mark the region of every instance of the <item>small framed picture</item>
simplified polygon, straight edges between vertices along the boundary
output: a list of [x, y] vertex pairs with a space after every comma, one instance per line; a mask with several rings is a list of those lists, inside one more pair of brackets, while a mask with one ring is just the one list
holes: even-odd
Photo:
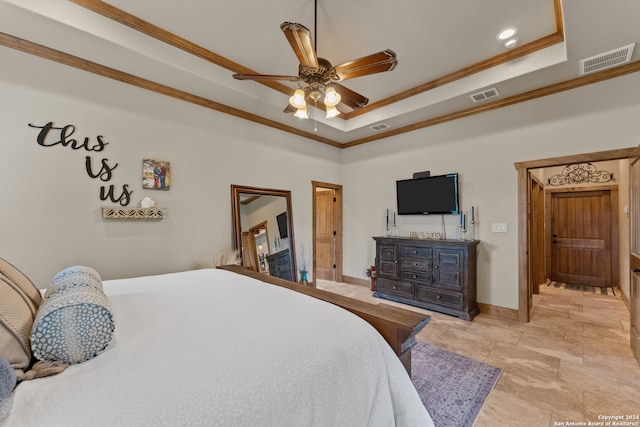
[[170, 189], [171, 174], [170, 169], [170, 162], [166, 161], [151, 159], [143, 159], [142, 184], [143, 189], [166, 190]]

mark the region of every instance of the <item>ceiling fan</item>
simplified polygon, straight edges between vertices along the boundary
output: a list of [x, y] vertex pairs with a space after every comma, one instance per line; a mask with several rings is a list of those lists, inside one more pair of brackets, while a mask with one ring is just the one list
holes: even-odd
[[334, 66], [328, 60], [318, 57], [309, 29], [299, 23], [284, 22], [280, 27], [294, 51], [300, 63], [297, 76], [250, 74], [233, 74], [234, 78], [240, 80], [285, 80], [298, 83], [300, 88], [296, 90], [284, 112], [288, 113], [295, 112], [295, 117], [308, 118], [307, 105], [307, 99], [315, 103], [320, 102], [324, 104], [328, 119], [340, 114], [336, 106], [341, 103], [353, 109], [363, 108], [369, 102], [368, 98], [345, 87], [337, 82], [348, 79], [393, 70], [398, 63], [395, 52], [389, 49]]

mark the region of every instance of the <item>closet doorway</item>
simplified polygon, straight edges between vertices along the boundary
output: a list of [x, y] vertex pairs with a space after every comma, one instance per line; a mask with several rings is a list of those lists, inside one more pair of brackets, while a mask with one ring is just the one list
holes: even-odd
[[342, 238], [342, 186], [340, 185], [312, 181], [313, 203], [313, 278], [321, 280], [342, 281], [342, 253], [343, 249]]
[[[532, 220], [539, 217], [539, 211], [531, 211], [535, 206], [540, 207], [540, 200], [536, 198], [534, 189], [540, 187], [540, 183], [533, 183], [536, 169], [553, 167], [576, 163], [609, 161], [613, 160], [630, 159], [636, 148], [628, 148], [561, 157], [520, 162], [515, 164], [518, 174], [518, 262], [519, 266], [518, 273], [519, 292], [518, 317], [521, 322], [529, 322], [532, 305], [532, 295], [540, 283], [537, 278], [533, 268], [539, 266], [540, 223]], [[620, 264], [612, 264], [612, 269], [620, 269]]]

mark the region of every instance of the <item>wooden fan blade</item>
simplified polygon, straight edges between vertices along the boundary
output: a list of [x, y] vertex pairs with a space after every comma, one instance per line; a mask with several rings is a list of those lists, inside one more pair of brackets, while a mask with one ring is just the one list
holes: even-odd
[[311, 35], [310, 30], [300, 24], [288, 22], [284, 22], [280, 27], [294, 51], [300, 63], [305, 66], [312, 68], [318, 68], [318, 62]]
[[298, 82], [300, 77], [296, 76], [274, 75], [247, 74], [233, 74], [233, 78], [239, 80], [285, 80], [293, 82]]
[[331, 75], [333, 79], [340, 80], [363, 76], [371, 74], [393, 70], [397, 64], [398, 60], [394, 51], [388, 49], [383, 51], [341, 64], [334, 67], [331, 71]]
[[360, 94], [337, 83], [333, 83], [331, 84], [340, 95], [341, 97], [341, 103], [353, 109], [358, 109], [364, 107], [368, 103], [369, 99]]

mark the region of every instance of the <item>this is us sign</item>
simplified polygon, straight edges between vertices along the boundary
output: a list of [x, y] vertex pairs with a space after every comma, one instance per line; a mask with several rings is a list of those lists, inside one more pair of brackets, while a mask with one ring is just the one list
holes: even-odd
[[[88, 136], [82, 137], [75, 137], [76, 127], [73, 125], [67, 125], [63, 127], [55, 127], [52, 121], [42, 125], [29, 124], [29, 126], [39, 130], [36, 141], [40, 146], [51, 148], [55, 147], [62, 148], [66, 147], [72, 150], [83, 150], [89, 153], [99, 153], [103, 152], [108, 144], [102, 135], [98, 135], [93, 138]], [[95, 162], [91, 155], [85, 156], [85, 168], [88, 176], [93, 179], [97, 179], [103, 183], [107, 183], [112, 179], [114, 171], [117, 167], [119, 163], [111, 164], [108, 158], [103, 158]], [[122, 206], [126, 206], [130, 203], [133, 192], [127, 184], [123, 185], [121, 191], [117, 190], [113, 184], [100, 186], [99, 198], [103, 201], [108, 199], [115, 203], [119, 203]]]

